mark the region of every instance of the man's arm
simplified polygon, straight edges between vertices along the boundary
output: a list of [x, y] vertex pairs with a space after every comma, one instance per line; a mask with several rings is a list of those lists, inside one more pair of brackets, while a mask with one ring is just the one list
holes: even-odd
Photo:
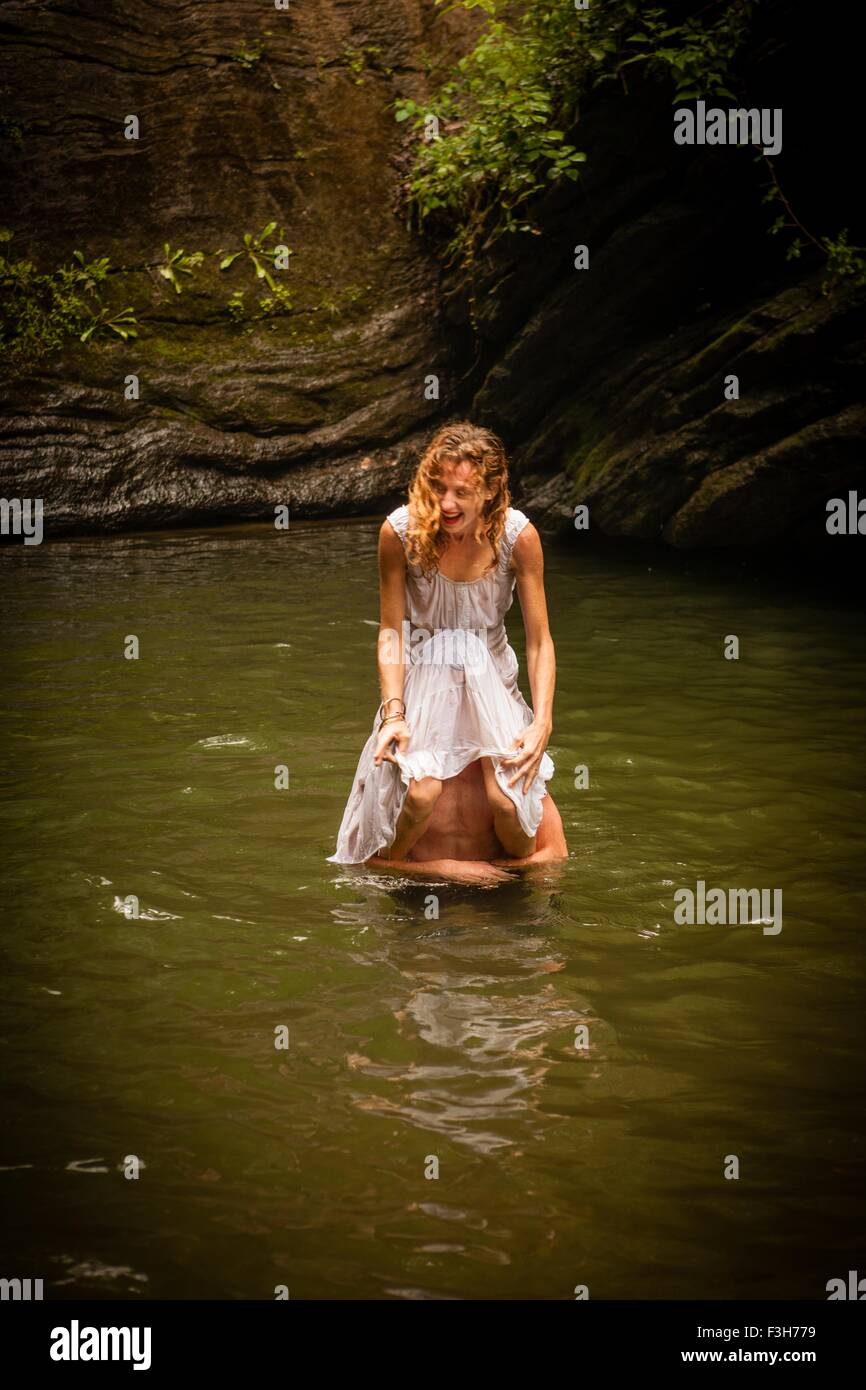
[[468, 884], [482, 885], [511, 880], [513, 876], [487, 861], [456, 860], [452, 859], [413, 861], [382, 860], [375, 856], [366, 862], [366, 867], [382, 871], [395, 871], [426, 879], [440, 877]]

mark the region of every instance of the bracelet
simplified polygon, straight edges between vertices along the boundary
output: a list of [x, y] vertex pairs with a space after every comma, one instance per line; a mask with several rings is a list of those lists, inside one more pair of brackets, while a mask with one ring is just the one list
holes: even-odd
[[[377, 714], [382, 717], [384, 723], [384, 714], [385, 706], [395, 700], [398, 700], [402, 707], [402, 713], [395, 717], [405, 718], [406, 710], [405, 702], [403, 701], [401, 697], [390, 697], [381, 703]], [[388, 716], [392, 718], [396, 716]]]
[[390, 715], [383, 718], [380, 723], [380, 728], [384, 723], [391, 722], [405, 722], [405, 714], [399, 714], [397, 715]]

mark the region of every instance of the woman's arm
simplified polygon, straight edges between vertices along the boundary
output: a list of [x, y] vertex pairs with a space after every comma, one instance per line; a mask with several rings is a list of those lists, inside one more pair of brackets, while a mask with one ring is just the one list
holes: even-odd
[[522, 530], [513, 547], [512, 561], [526, 634], [526, 653], [534, 716], [533, 722], [515, 742], [516, 754], [502, 761], [515, 767], [515, 774], [509, 781], [510, 786], [523, 779], [524, 791], [528, 790], [538, 771], [552, 731], [552, 717], [555, 682], [555, 651], [549, 628], [544, 582], [544, 566], [541, 542], [535, 526], [530, 523]]
[[[400, 707], [395, 700], [402, 701], [404, 685], [404, 657], [403, 624], [406, 613], [406, 564], [403, 546], [390, 523], [387, 519], [380, 529], [378, 551], [380, 586], [380, 623], [377, 652], [378, 669], [383, 702], [387, 702], [384, 714], [396, 713]], [[400, 752], [405, 752], [409, 739], [409, 730], [404, 720], [390, 720], [381, 726], [374, 756], [374, 763], [378, 766], [383, 759], [397, 763], [390, 746], [396, 741]]]

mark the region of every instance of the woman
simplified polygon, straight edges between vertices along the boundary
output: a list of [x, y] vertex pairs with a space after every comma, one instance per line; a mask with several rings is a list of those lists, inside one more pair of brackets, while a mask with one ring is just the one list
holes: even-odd
[[[546, 750], [551, 732], [556, 660], [547, 617], [540, 538], [525, 514], [511, 508], [504, 446], [493, 432], [464, 422], [441, 427], [425, 451], [410, 487], [408, 504], [395, 509], [382, 525], [379, 540], [380, 596], [379, 670], [382, 698], [374, 729], [363, 750], [331, 862], [449, 873], [462, 878], [503, 878], [491, 864], [502, 867], [564, 857], [567, 853], [561, 821], [545, 786], [554, 769]], [[517, 684], [517, 659], [507, 640], [503, 620], [516, 586], [524, 618], [528, 669], [535, 713], [525, 703]]]

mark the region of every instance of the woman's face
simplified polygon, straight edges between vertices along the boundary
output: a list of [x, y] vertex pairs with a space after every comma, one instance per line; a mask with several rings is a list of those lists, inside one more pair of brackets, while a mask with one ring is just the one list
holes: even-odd
[[431, 487], [439, 502], [441, 527], [446, 534], [455, 538], [473, 534], [481, 516], [486, 494], [478, 489], [477, 475], [470, 464], [461, 462], [455, 465], [446, 465], [440, 478], [431, 480]]

